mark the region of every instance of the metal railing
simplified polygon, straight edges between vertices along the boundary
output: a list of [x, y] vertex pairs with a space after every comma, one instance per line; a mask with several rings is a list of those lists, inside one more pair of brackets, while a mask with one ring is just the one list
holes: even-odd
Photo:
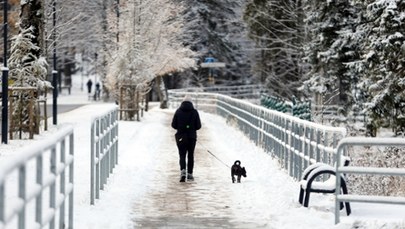
[[118, 107], [115, 106], [103, 114], [94, 118], [91, 123], [91, 162], [90, 169], [91, 167], [90, 177], [90, 204], [95, 205], [95, 198], [100, 199], [100, 190], [103, 190], [109, 176], [113, 171], [113, 169], [118, 162]]
[[288, 171], [289, 175], [297, 179], [301, 179], [302, 173], [307, 166], [316, 162], [320, 162], [333, 165], [336, 160], [336, 148], [339, 140], [343, 138], [346, 134], [345, 128], [340, 128], [321, 125], [307, 121], [279, 112], [275, 111], [241, 100], [218, 94], [208, 93], [204, 93], [176, 90], [174, 91], [169, 91], [169, 100], [170, 104], [173, 108], [177, 107], [185, 96], [188, 95], [192, 98], [196, 108], [221, 115], [228, 121], [236, 123], [239, 129], [255, 143], [263, 148], [274, 157], [277, 157], [281, 165]]
[[[360, 195], [354, 195], [344, 194], [340, 193], [341, 187], [341, 179], [336, 179], [335, 204], [335, 224], [340, 223], [340, 214], [339, 209], [340, 202], [362, 202], [369, 203], [392, 204], [400, 204], [405, 205], [405, 198], [403, 197], [380, 196]], [[341, 140], [339, 143], [337, 150], [337, 156], [340, 157], [345, 151], [347, 147], [358, 146], [405, 146], [405, 139], [401, 138], [377, 138], [355, 137], [349, 137]], [[339, 178], [341, 174], [365, 174], [380, 175], [401, 176], [405, 176], [405, 168], [388, 168], [366, 167], [345, 166], [341, 165], [339, 159], [336, 164], [336, 177]]]
[[262, 93], [267, 93], [268, 89], [265, 88], [261, 85], [241, 85], [237, 86], [223, 86], [201, 87], [197, 88], [177, 89], [170, 90], [173, 92], [187, 92], [212, 93], [225, 95], [230, 96], [234, 98], [245, 99], [260, 99]]
[[14, 152], [18, 155], [3, 162], [0, 166], [0, 228], [4, 228], [9, 227], [23, 229], [28, 227], [33, 228], [42, 228], [46, 226], [52, 229], [56, 227], [61, 228], [73, 228], [73, 199], [74, 137], [72, 127], [64, 127], [63, 129], [44, 141], [38, 142], [18, 152]]

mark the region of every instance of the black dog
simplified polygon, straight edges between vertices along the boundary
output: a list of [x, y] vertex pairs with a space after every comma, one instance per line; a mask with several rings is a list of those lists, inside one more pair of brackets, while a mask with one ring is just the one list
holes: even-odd
[[246, 177], [246, 172], [245, 168], [240, 166], [241, 162], [238, 160], [236, 160], [231, 168], [231, 172], [232, 182], [235, 183], [235, 177], [233, 176], [237, 176], [237, 182], [240, 183], [241, 181], [241, 176]]

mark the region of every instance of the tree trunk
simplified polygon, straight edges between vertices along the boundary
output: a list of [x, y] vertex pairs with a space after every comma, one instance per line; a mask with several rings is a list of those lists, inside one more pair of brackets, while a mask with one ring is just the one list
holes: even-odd
[[21, 21], [20, 26], [22, 29], [26, 29], [32, 26], [34, 28], [33, 33], [34, 36], [31, 39], [32, 43], [41, 48], [37, 50], [32, 50], [33, 56], [40, 57], [43, 53], [45, 45], [44, 34], [45, 25], [44, 21], [44, 17], [43, 0], [30, 0], [25, 4], [21, 5], [21, 10], [20, 17]]
[[154, 79], [156, 79], [156, 87], [155, 87], [157, 91], [158, 96], [160, 101], [160, 108], [163, 109], [168, 108], [168, 98], [166, 92], [166, 88], [162, 78], [162, 76], [158, 76]]
[[[23, 59], [19, 62], [22, 62], [24, 66], [29, 66], [42, 56], [43, 56], [45, 44], [44, 36], [45, 26], [44, 21], [43, 0], [30, 0], [21, 5], [20, 20], [20, 33], [28, 28], [32, 28], [31, 36], [29, 38], [31, 42], [34, 46], [27, 51], [32, 57], [24, 53], [25, 58], [21, 57]], [[38, 113], [36, 110], [38, 107], [31, 105], [35, 103], [39, 92], [28, 92], [25, 90], [15, 92], [19, 98], [24, 98], [14, 102], [16, 102], [11, 118], [13, 123], [20, 123], [19, 129], [23, 132], [29, 132], [31, 139], [33, 133], [32, 130], [39, 130], [39, 123], [31, 120], [39, 120]], [[37, 82], [21, 82], [21, 86], [29, 85], [33, 87], [37, 87]], [[37, 75], [33, 72], [34, 77], [42, 77]], [[27, 108], [32, 109], [27, 113]], [[20, 81], [24, 81], [22, 77]]]

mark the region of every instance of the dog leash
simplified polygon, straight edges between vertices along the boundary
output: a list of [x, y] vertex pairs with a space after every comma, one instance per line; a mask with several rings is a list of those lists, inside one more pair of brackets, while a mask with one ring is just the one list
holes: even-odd
[[209, 150], [203, 145], [199, 142], [198, 142], [201, 147], [202, 147], [210, 154], [224, 165], [229, 168], [232, 168], [229, 166], [220, 159]]

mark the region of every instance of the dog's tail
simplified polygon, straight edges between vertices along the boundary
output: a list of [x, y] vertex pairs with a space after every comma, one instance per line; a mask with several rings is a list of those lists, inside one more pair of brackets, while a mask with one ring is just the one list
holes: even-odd
[[241, 162], [238, 160], [237, 159], [234, 163], [234, 165], [236, 165], [240, 166]]

